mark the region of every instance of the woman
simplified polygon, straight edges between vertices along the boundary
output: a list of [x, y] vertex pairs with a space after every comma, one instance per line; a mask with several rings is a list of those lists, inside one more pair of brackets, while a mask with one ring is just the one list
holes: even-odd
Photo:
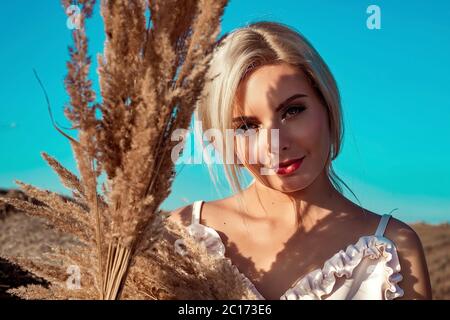
[[[214, 141], [213, 145], [223, 155], [230, 151], [237, 157], [238, 163], [224, 163], [226, 174], [235, 195], [211, 202], [197, 201], [192, 205], [180, 208], [171, 213], [170, 219], [190, 227], [191, 234], [205, 243], [211, 253], [222, 255], [229, 259], [245, 277], [249, 286], [260, 299], [431, 299], [430, 281], [421, 243], [416, 233], [406, 224], [387, 215], [381, 216], [353, 203], [343, 196], [340, 180], [333, 171], [332, 162], [340, 153], [343, 131], [340, 97], [336, 83], [326, 64], [312, 46], [301, 34], [282, 24], [271, 22], [257, 22], [226, 35], [219, 40], [209, 71], [212, 80], [205, 87], [204, 99], [199, 103], [195, 116], [201, 123], [204, 130], [217, 129], [226, 137], [226, 129], [234, 129], [236, 133], [233, 140]], [[245, 190], [240, 187], [241, 167], [247, 169], [255, 180]], [[268, 130], [267, 139], [261, 138]]]

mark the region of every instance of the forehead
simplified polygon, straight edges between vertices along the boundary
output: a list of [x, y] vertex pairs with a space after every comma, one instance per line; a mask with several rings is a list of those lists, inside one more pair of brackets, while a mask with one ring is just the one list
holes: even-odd
[[259, 111], [265, 109], [273, 109], [277, 107], [279, 103], [293, 95], [299, 93], [305, 94], [309, 96], [314, 94], [309, 80], [303, 71], [299, 68], [285, 63], [274, 65], [265, 65], [257, 68], [248, 74], [241, 82], [237, 91], [236, 102], [234, 110], [234, 115], [245, 114], [255, 114]]

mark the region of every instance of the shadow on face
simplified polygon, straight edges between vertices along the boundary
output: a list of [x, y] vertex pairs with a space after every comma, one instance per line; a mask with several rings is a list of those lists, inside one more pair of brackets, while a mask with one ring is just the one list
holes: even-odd
[[[330, 152], [330, 136], [329, 119], [327, 109], [310, 80], [301, 69], [286, 63], [260, 66], [247, 75], [242, 81], [238, 89], [235, 108], [233, 112], [233, 127], [236, 131], [236, 154], [239, 159], [257, 180], [270, 187], [283, 192], [291, 192], [306, 188], [320, 175], [325, 168]], [[294, 171], [285, 170], [284, 174], [278, 174], [270, 168], [284, 161], [303, 158], [301, 164], [292, 167]]]

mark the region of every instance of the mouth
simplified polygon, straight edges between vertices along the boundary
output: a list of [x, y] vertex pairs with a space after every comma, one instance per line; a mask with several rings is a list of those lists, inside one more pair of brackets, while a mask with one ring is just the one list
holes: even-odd
[[280, 163], [278, 169], [275, 169], [276, 174], [281, 175], [287, 175], [292, 173], [296, 171], [301, 165], [305, 157], [304, 155], [304, 157], [290, 160]]

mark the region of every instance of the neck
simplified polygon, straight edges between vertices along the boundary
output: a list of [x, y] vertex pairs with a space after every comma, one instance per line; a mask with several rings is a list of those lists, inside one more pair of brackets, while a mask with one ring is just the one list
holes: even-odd
[[[252, 199], [251, 206], [254, 206], [252, 212], [255, 212], [254, 219], [263, 219], [272, 223], [292, 222], [296, 216], [301, 222], [313, 224], [322, 217], [334, 210], [345, 198], [335, 189], [325, 171], [323, 171], [309, 186], [301, 190], [287, 193], [268, 187], [256, 180], [249, 188], [249, 194]], [[296, 207], [296, 212], [293, 212], [294, 208], [291, 201], [295, 199]]]

